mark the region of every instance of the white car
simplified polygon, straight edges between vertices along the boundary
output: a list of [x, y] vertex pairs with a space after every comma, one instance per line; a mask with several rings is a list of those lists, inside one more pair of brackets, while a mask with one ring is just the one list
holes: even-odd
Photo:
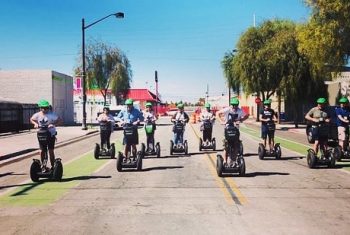
[[167, 115], [172, 116], [178, 111], [178, 108], [170, 108], [167, 112], [166, 111]]

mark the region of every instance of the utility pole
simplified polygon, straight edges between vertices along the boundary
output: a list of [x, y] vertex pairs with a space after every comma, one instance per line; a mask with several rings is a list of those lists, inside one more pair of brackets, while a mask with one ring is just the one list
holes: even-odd
[[207, 84], [206, 98], [206, 102], [208, 103], [209, 93], [209, 85]]
[[156, 70], [155, 72], [155, 76], [156, 90], [156, 115], [158, 115], [158, 74]]

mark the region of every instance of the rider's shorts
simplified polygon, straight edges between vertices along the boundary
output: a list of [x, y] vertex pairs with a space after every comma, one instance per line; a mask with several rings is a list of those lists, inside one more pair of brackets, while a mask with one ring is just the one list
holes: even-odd
[[342, 126], [338, 126], [338, 140], [340, 141], [344, 141], [346, 138], [346, 128]]
[[136, 133], [130, 138], [127, 138], [124, 134], [123, 143], [125, 145], [138, 145], [139, 143], [138, 131], [136, 129]]
[[274, 138], [275, 131], [274, 130], [270, 131], [272, 130], [269, 130], [267, 125], [261, 125], [261, 137], [262, 139], [266, 139], [268, 135], [269, 137], [270, 138]]
[[313, 126], [312, 129], [312, 134], [315, 140], [319, 141], [320, 140], [324, 141], [328, 140], [328, 134], [326, 133], [329, 133], [325, 130], [328, 130], [323, 128]]

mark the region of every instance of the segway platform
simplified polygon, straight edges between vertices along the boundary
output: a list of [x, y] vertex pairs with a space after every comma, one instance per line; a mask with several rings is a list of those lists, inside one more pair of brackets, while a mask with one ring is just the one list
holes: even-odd
[[205, 142], [201, 139], [203, 138], [200, 138], [199, 147], [199, 151], [210, 149], [214, 151], [216, 150], [216, 142], [215, 138], [212, 138], [212, 140], [208, 142], [210, 143], [207, 145], [205, 145]]
[[113, 142], [110, 147], [110, 149], [104, 148], [101, 149], [99, 144], [97, 144], [95, 145], [94, 154], [95, 159], [99, 159], [101, 157], [105, 158], [109, 158], [114, 159], [115, 157], [115, 146]]
[[126, 158], [120, 151], [118, 154], [116, 166], [118, 172], [120, 172], [124, 169], [129, 169], [134, 168], [138, 171], [141, 171], [142, 169], [142, 165], [143, 153], [140, 151], [138, 151], [136, 155], [136, 157], [130, 157]]
[[186, 139], [183, 143], [184, 144], [181, 144], [175, 145], [173, 141], [171, 139], [170, 146], [170, 155], [173, 155], [175, 153], [184, 153], [186, 156], [188, 153], [188, 144]]
[[63, 172], [63, 168], [62, 163], [60, 158], [56, 158], [54, 164], [53, 168], [47, 170], [46, 164], [42, 165], [39, 159], [33, 159], [30, 170], [30, 176], [33, 182], [38, 182], [40, 178], [45, 178], [54, 180], [58, 181], [62, 179]]
[[275, 144], [273, 152], [267, 151], [264, 145], [265, 144], [259, 143], [258, 152], [259, 159], [262, 160], [266, 157], [274, 157], [276, 159], [281, 159], [281, 153], [282, 155], [280, 144], [281, 143], [277, 143]]

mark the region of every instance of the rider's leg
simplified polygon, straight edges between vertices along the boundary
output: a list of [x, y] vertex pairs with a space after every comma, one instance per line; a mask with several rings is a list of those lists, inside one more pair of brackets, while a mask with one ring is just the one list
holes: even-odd
[[313, 148], [314, 151], [316, 155], [318, 154], [319, 142], [320, 141], [316, 140], [315, 141]]
[[110, 149], [110, 141], [111, 131], [108, 131], [106, 135], [107, 149]]
[[53, 167], [54, 166], [55, 158], [54, 150], [55, 142], [56, 139], [55, 136], [53, 136], [49, 138], [48, 141], [48, 150], [50, 159], [51, 167]]

